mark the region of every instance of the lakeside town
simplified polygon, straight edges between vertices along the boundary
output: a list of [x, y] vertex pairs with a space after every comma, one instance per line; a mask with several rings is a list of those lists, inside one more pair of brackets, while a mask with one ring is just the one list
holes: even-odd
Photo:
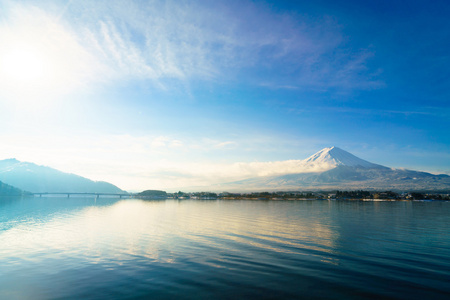
[[220, 193], [208, 192], [184, 192], [180, 191], [175, 193], [168, 193], [164, 191], [156, 190], [148, 190], [132, 195], [137, 198], [152, 199], [189, 199], [212, 200], [220, 199], [225, 200], [314, 200], [312, 199], [321, 200], [329, 199], [334, 200], [422, 200], [439, 200], [450, 201], [450, 195], [448, 192], [444, 193], [410, 192], [403, 192], [399, 193], [391, 191], [366, 191], [362, 190], [350, 191], [288, 191], [266, 192], [237, 193], [225, 192]]

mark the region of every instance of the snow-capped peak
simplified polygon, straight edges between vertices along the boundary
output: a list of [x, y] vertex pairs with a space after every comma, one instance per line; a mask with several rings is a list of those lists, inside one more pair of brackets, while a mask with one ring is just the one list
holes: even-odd
[[334, 166], [335, 167], [340, 165], [345, 166], [355, 167], [372, 168], [379, 168], [383, 166], [374, 164], [359, 158], [346, 151], [343, 150], [337, 147], [328, 147], [330, 148], [325, 148], [313, 155], [306, 159], [305, 162], [307, 164], [322, 165]]

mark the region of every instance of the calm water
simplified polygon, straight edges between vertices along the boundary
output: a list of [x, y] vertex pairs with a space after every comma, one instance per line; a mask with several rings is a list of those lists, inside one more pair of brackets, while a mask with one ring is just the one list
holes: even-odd
[[450, 299], [450, 202], [387, 202], [313, 201], [224, 201], [172, 200], [162, 201], [78, 198], [42, 198], [4, 199], [0, 200], [0, 299], [151, 299], [165, 298], [182, 299], [247, 299], [251, 298], [272, 299], [286, 298], [307, 299]]

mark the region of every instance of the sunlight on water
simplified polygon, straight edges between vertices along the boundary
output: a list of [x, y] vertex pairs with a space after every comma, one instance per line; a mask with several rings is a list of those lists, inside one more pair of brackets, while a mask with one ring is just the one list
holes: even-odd
[[0, 278], [0, 294], [10, 299], [89, 298], [166, 297], [198, 298], [257, 297], [321, 297], [341, 299], [375, 297], [385, 297], [417, 299], [430, 295], [438, 298], [448, 296], [450, 238], [447, 231], [449, 203], [300, 201], [158, 201], [106, 199], [29, 198], [25, 199], [3, 199], [0, 203], [0, 263], [2, 267]]

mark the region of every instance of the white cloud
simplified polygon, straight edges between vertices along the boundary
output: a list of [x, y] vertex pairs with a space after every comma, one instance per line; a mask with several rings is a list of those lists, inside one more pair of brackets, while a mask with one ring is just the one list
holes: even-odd
[[[282, 88], [294, 89], [305, 86], [322, 89], [339, 86], [350, 88], [367, 87], [373, 85], [372, 78], [358, 75], [366, 71], [365, 64], [370, 56], [364, 51], [349, 56], [337, 50], [343, 41], [333, 20], [301, 21], [294, 15], [272, 13], [269, 9], [250, 2], [241, 2], [233, 4], [178, 1], [125, 2], [105, 1], [72, 1], [67, 7], [54, 9], [10, 2], [0, 23], [0, 56], [6, 58], [10, 47], [16, 43], [30, 49], [46, 63], [46, 76], [42, 76], [45, 80], [31, 84], [19, 81], [12, 83], [8, 74], [0, 73], [0, 100], [8, 104], [21, 103], [22, 107], [29, 107], [34, 102], [44, 110], [49, 109], [45, 102], [55, 98], [65, 100], [65, 95], [78, 96], [78, 91], [104, 84], [109, 85], [139, 80], [167, 89], [173, 81], [187, 82], [199, 79], [205, 81], [247, 80], [252, 83]], [[129, 189], [145, 188], [149, 185], [162, 187], [206, 184], [218, 181], [298, 171], [298, 161], [253, 162], [231, 163], [219, 155], [232, 150], [241, 153], [248, 150], [274, 152], [283, 149], [281, 145], [252, 137], [251, 141], [229, 137], [221, 139], [202, 138], [194, 139], [166, 136], [141, 136], [123, 135], [71, 137], [30, 135], [3, 135], [4, 146], [0, 151], [2, 157], [16, 156], [20, 159], [49, 165], [98, 180], [107, 180]], [[246, 80], [240, 73], [250, 71], [255, 74]], [[270, 73], [269, 79], [260, 74]], [[257, 72], [261, 69], [274, 72]], [[286, 82], [286, 77], [293, 78]]]
[[[307, 164], [302, 160], [320, 149], [319, 141], [286, 141], [273, 137], [259, 137], [255, 140], [245, 137], [235, 142], [239, 144], [238, 149], [218, 148], [212, 147], [221, 143], [226, 144], [231, 141], [205, 138], [201, 139], [192, 139], [180, 137], [143, 135], [139, 136], [126, 135], [90, 136], [73, 136], [67, 137], [47, 135], [10, 135], [2, 134], [0, 138], [3, 142], [0, 152], [0, 160], [13, 157], [23, 161], [28, 161], [84, 176], [94, 180], [108, 181], [126, 190], [163, 189], [170, 191], [186, 188], [208, 189], [211, 185], [260, 176], [272, 176], [297, 173], [324, 171], [332, 167], [328, 165]], [[264, 145], [274, 144], [291, 143], [291, 147], [297, 148], [296, 159], [257, 161], [250, 155], [246, 160], [242, 160], [246, 141], [255, 148], [249, 152], [260, 155]], [[413, 163], [418, 156], [431, 156], [424, 152], [411, 152], [404, 149], [398, 153], [404, 153], [404, 166]], [[385, 155], [386, 148], [374, 150], [367, 149], [363, 151], [368, 159], [377, 155]], [[220, 159], [228, 153], [239, 154], [241, 162], [233, 162], [234, 156], [229, 159]], [[436, 168], [435, 172], [443, 173], [448, 172], [445, 165]], [[441, 155], [443, 162], [449, 155]], [[412, 169], [426, 169], [422, 167], [410, 167]], [[373, 159], [377, 163], [385, 163]], [[396, 165], [384, 164], [391, 167]], [[434, 157], [439, 155], [433, 152]]]
[[[268, 7], [247, 2], [207, 5], [202, 2], [164, 1], [139, 2], [131, 1], [125, 2], [97, 1], [92, 3], [74, 2], [55, 10], [31, 5], [11, 3], [6, 10], [6, 17], [0, 25], [0, 36], [3, 42], [0, 48], [0, 56], [4, 56], [6, 47], [16, 41], [35, 47], [37, 54], [42, 53], [47, 60], [47, 78], [36, 86], [16, 87], [8, 93], [17, 97], [18, 91], [28, 90], [26, 96], [35, 96], [37, 90], [45, 97], [51, 92], [57, 96], [100, 83], [126, 82], [130, 80], [145, 80], [160, 88], [167, 89], [172, 80], [187, 82], [194, 80], [232, 81], [243, 70], [253, 72], [251, 77], [244, 80], [259, 85], [280, 88], [325, 90], [329, 88], [350, 89], [365, 89], [379, 87], [383, 84], [376, 80], [376, 74], [365, 67], [372, 54], [369, 50], [355, 51], [348, 53], [340, 49], [343, 39], [335, 20], [327, 19], [313, 20], [295, 15], [272, 13]], [[270, 77], [265, 77], [260, 69], [271, 70]], [[13, 87], [12, 82], [5, 81], [5, 74], [2, 81]]]
[[150, 138], [151, 140], [150, 144], [151, 148], [157, 149], [160, 148], [176, 148], [181, 147], [183, 146], [183, 142], [179, 140], [166, 136], [159, 136], [154, 138]]
[[[252, 78], [245, 79], [251, 83], [293, 89], [299, 88], [316, 89], [340, 88], [345, 89], [372, 88], [380, 86], [375, 74], [365, 67], [372, 54], [369, 50], [354, 51], [350, 53], [340, 49], [344, 42], [337, 21], [327, 18], [313, 20], [305, 16], [273, 13], [267, 5], [248, 2], [208, 4], [194, 1], [156, 1], [144, 2], [130, 1], [126, 2], [96, 1], [91, 3], [81, 2], [72, 2], [64, 17], [65, 22], [77, 36], [85, 51], [94, 57], [97, 63], [102, 67], [104, 80], [146, 80], [161, 88], [167, 88], [167, 82], [174, 79], [186, 82], [193, 80], [233, 81], [243, 70], [253, 72]], [[270, 77], [265, 77], [260, 69], [271, 70]]]
[[[61, 89], [65, 92], [93, 84], [132, 80], [146, 80], [160, 88], [167, 89], [169, 80], [179, 80], [185, 82], [198, 79], [231, 81], [244, 70], [254, 73], [247, 81], [258, 85], [292, 89], [298, 88], [319, 90], [331, 88], [352, 89], [365, 89], [378, 87], [382, 84], [376, 80], [376, 73], [367, 69], [366, 64], [373, 53], [365, 49], [348, 53], [340, 49], [344, 42], [337, 22], [329, 18], [314, 20], [296, 15], [272, 13], [266, 5], [247, 2], [206, 4], [202, 2], [164, 1], [139, 2], [135, 1], [120, 2], [96, 1], [92, 2], [71, 2], [64, 7], [52, 10], [47, 7], [10, 3], [6, 18], [0, 28], [0, 35], [3, 41], [18, 37], [27, 43], [35, 44], [49, 59], [54, 68], [50, 86], [52, 90]], [[261, 69], [271, 70], [270, 77], [262, 75]]]
[[218, 143], [213, 147], [218, 148], [227, 148], [237, 146], [237, 143], [234, 141], [226, 141], [224, 142], [220, 142]]
[[19, 160], [32, 162], [53, 167], [63, 171], [77, 174], [95, 180], [108, 181], [128, 190], [141, 190], [151, 188], [172, 189], [190, 186], [208, 186], [212, 184], [259, 176], [266, 176], [291, 173], [319, 171], [318, 167], [313, 165], [304, 165], [301, 160], [295, 160], [264, 162], [255, 161], [234, 163], [210, 158], [220, 155], [227, 147], [215, 148], [211, 145], [227, 145], [235, 142], [214, 140], [208, 138], [191, 140], [162, 136], [133, 136], [129, 135], [89, 136], [76, 136], [66, 137], [47, 135], [2, 135], [3, 146], [0, 150], [0, 159], [5, 159], [13, 156]]

